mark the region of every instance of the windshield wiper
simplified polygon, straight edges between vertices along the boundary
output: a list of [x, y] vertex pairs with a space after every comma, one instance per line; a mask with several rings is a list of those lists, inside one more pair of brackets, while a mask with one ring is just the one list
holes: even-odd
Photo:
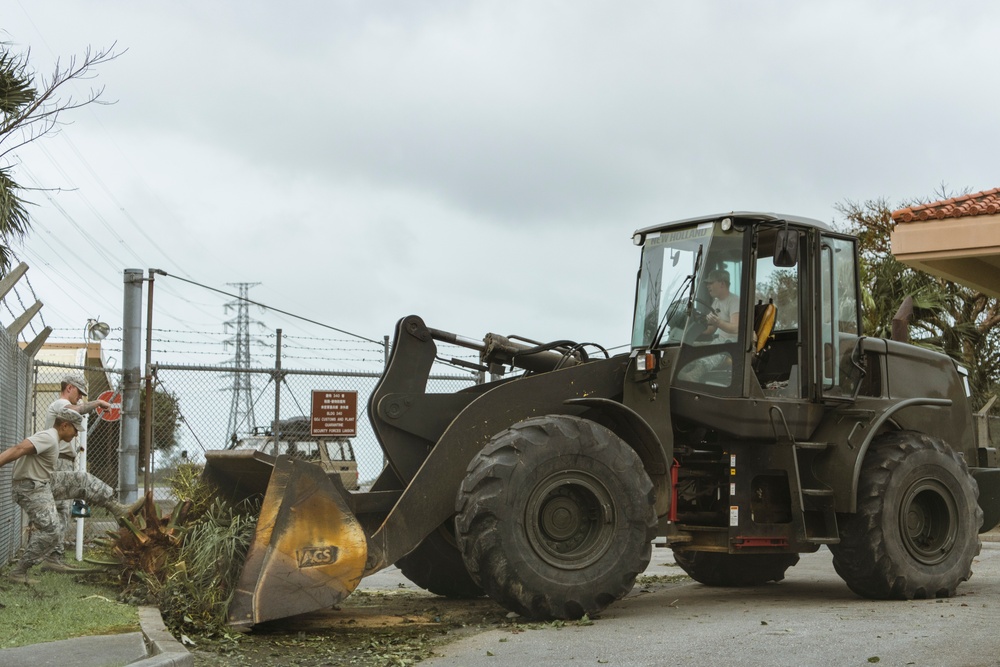
[[695, 284], [694, 277], [697, 276], [701, 264], [703, 251], [703, 246], [700, 244], [696, 258], [695, 265], [692, 273], [689, 277], [690, 283], [686, 312], [690, 314], [694, 306], [695, 288]]
[[695, 261], [693, 272], [685, 277], [681, 284], [672, 296], [667, 307], [662, 316], [651, 345], [649, 349], [654, 349], [658, 348], [665, 332], [669, 321], [676, 312], [675, 305], [680, 302], [680, 297], [684, 292], [686, 287], [688, 290], [688, 296], [685, 311], [689, 316], [693, 308], [695, 289], [695, 276], [697, 276], [701, 264], [703, 251], [703, 246], [699, 245], [698, 252]]

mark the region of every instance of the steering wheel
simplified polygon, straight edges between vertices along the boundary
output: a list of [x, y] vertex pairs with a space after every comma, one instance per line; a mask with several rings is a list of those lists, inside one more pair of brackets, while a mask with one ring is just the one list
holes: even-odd
[[703, 297], [695, 297], [693, 301], [692, 315], [698, 323], [708, 326], [708, 316], [715, 312], [712, 302], [707, 300]]

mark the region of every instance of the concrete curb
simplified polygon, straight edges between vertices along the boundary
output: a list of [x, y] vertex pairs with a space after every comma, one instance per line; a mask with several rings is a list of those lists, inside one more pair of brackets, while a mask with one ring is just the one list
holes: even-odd
[[194, 656], [178, 641], [173, 637], [164, 624], [159, 609], [154, 607], [138, 607], [138, 613], [140, 626], [147, 643], [149, 657], [130, 664], [139, 667], [194, 667]]

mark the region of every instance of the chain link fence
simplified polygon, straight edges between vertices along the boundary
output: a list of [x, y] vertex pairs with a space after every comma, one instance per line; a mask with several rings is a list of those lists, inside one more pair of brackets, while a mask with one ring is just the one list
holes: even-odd
[[[104, 368], [99, 365], [76, 365], [34, 360], [32, 377], [34, 388], [30, 402], [29, 432], [36, 432], [43, 429], [48, 406], [60, 395], [62, 379], [69, 374], [84, 374], [88, 385], [88, 402], [101, 397], [110, 402], [120, 402], [122, 371]], [[75, 463], [77, 470], [89, 472], [113, 488], [119, 488], [119, 429], [116, 421], [120, 410], [111, 410], [101, 413], [93, 412], [84, 416], [85, 428], [78, 437], [82, 450]], [[84, 535], [87, 540], [103, 535], [106, 530], [116, 525], [114, 519], [102, 508], [92, 508], [92, 517], [84, 523]], [[76, 538], [76, 526], [71, 526], [66, 537], [68, 543], [73, 544]]]
[[[122, 376], [120, 371], [93, 366], [72, 365], [36, 360], [33, 373], [34, 389], [31, 404], [31, 432], [40, 431], [43, 427], [48, 406], [59, 397], [62, 379], [69, 374], [82, 373], [87, 380], [89, 393], [86, 400], [92, 401], [100, 397], [110, 399], [121, 390]], [[118, 429], [109, 426], [118, 415], [114, 410], [102, 416], [96, 412], [85, 416], [85, 434], [80, 442], [84, 449], [77, 462], [78, 469], [89, 472], [116, 489], [119, 483], [118, 472], [119, 446]]]
[[[32, 377], [31, 370], [31, 360], [20, 348], [15, 337], [11, 336], [6, 328], [0, 327], [0, 404], [3, 408], [0, 412], [0, 448], [5, 449], [20, 442], [28, 435]], [[23, 524], [22, 511], [12, 500], [12, 482], [13, 464], [0, 468], [0, 565], [9, 562], [20, 547]]]
[[[155, 500], [167, 505], [172, 502], [167, 483], [180, 463], [205, 464], [205, 451], [234, 448], [257, 448], [271, 429], [275, 419], [292, 420], [310, 415], [313, 391], [357, 392], [357, 435], [349, 440], [357, 463], [358, 481], [362, 486], [376, 478], [383, 466], [382, 450], [367, 418], [367, 400], [382, 374], [382, 365], [371, 363], [371, 370], [306, 370], [153, 363], [151, 369], [152, 385], [152, 465], [150, 470]], [[89, 384], [88, 401], [103, 397], [114, 407], [88, 415], [84, 442], [85, 454], [77, 460], [78, 469], [86, 470], [114, 488], [119, 488], [122, 374], [121, 370], [35, 361], [33, 375], [34, 393], [22, 402], [30, 405], [30, 414], [21, 420], [35, 430], [41, 430], [47, 406], [58, 397], [62, 378], [69, 373], [84, 372]], [[475, 374], [452, 371], [432, 374], [426, 391], [433, 393], [453, 393], [476, 382]], [[102, 536], [115, 523], [100, 509], [92, 508], [93, 517], [85, 521], [84, 541]], [[145, 388], [140, 395], [140, 434], [145, 433]], [[9, 502], [9, 470], [5, 468], [6, 492], [2, 498]], [[137, 475], [141, 493], [145, 474], [140, 470]], [[4, 512], [4, 516], [20, 516], [20, 512]]]
[[[383, 467], [382, 450], [368, 420], [366, 403], [381, 374], [381, 369], [369, 371], [329, 371], [255, 368], [238, 371], [230, 367], [194, 366], [154, 364], [154, 413], [159, 400], [165, 405], [154, 417], [154, 467], [158, 483], [164, 481], [181, 462], [205, 463], [204, 451], [240, 447], [253, 447], [259, 436], [270, 433], [275, 417], [283, 421], [310, 416], [312, 391], [334, 391], [357, 392], [357, 435], [350, 439], [357, 462], [359, 482], [363, 485], [376, 477]], [[471, 375], [440, 375], [432, 376], [427, 391], [434, 393], [451, 393], [471, 385], [475, 378]], [[251, 400], [245, 403], [233, 399], [246, 392]], [[176, 420], [167, 404], [172, 402], [176, 409]]]

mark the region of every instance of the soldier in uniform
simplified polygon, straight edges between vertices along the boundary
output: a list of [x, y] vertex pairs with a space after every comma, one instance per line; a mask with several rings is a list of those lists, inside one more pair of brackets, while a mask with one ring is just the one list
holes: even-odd
[[55, 417], [53, 427], [38, 432], [0, 453], [0, 467], [15, 461], [12, 486], [14, 499], [27, 515], [34, 529], [20, 559], [8, 576], [8, 580], [28, 584], [38, 583], [28, 576], [29, 569], [48, 555], [61, 538], [60, 529], [61, 524], [56, 507], [55, 499], [83, 498], [96, 505], [105, 508], [117, 517], [124, 517], [138, 510], [144, 502], [144, 497], [130, 507], [117, 502], [113, 489], [88, 473], [54, 471], [60, 444], [70, 442], [82, 427], [82, 418], [79, 412], [64, 408]]
[[[59, 397], [49, 405], [45, 415], [44, 428], [52, 428], [57, 414], [62, 410], [67, 408], [78, 412], [83, 415], [90, 414], [99, 407], [107, 409], [112, 405], [101, 399], [84, 402], [88, 392], [87, 381], [83, 375], [74, 373], [62, 377]], [[55, 501], [61, 524], [59, 540], [51, 553], [45, 557], [41, 568], [45, 570], [65, 572], [79, 572], [64, 561], [66, 532], [72, 523], [71, 515], [72, 499]], [[69, 442], [60, 442], [59, 455], [54, 470], [64, 472], [72, 472], [76, 470], [75, 463], [78, 453], [83, 450], [76, 437]]]

